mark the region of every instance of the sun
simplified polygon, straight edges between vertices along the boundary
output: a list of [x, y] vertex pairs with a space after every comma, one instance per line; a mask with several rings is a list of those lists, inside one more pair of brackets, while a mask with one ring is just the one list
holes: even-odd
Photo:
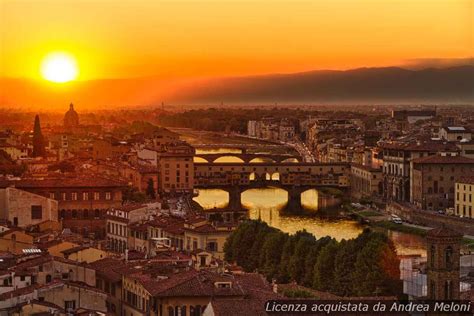
[[76, 61], [70, 54], [57, 52], [48, 54], [43, 60], [41, 64], [41, 73], [44, 79], [54, 82], [58, 83], [62, 83], [67, 82], [73, 80], [77, 77], [78, 73], [78, 69]]

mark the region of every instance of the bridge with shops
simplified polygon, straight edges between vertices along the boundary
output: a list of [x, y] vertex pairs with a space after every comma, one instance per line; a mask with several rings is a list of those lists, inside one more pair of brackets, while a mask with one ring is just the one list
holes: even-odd
[[196, 189], [202, 188], [211, 189], [216, 188], [224, 190], [229, 193], [229, 207], [233, 209], [241, 209], [241, 193], [252, 188], [258, 188], [270, 186], [275, 186], [284, 189], [288, 192], [288, 208], [301, 208], [301, 193], [311, 188], [332, 187], [344, 189], [348, 187], [350, 167], [348, 163], [305, 163], [279, 162], [257, 163], [244, 163], [194, 163], [194, 184]]
[[217, 159], [227, 157], [233, 158], [237, 158], [245, 163], [249, 163], [255, 160], [262, 160], [268, 162], [279, 162], [277, 163], [294, 161], [298, 162], [301, 161], [301, 157], [298, 155], [283, 154], [249, 153], [213, 153], [211, 154], [195, 154], [195, 158], [201, 158], [210, 163], [214, 163]]

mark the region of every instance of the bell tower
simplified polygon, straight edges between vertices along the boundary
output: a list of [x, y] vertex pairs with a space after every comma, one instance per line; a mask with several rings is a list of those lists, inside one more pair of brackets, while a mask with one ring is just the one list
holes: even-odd
[[460, 296], [460, 246], [463, 235], [457, 232], [443, 226], [443, 227], [430, 230], [427, 235], [427, 273], [428, 299], [433, 300], [459, 300]]

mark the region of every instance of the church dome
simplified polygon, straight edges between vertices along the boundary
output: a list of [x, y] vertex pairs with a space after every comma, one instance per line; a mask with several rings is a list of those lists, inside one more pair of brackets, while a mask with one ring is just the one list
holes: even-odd
[[79, 125], [79, 117], [77, 113], [74, 109], [74, 107], [72, 103], [71, 102], [69, 111], [66, 112], [64, 118], [64, 126], [67, 127], [74, 127]]

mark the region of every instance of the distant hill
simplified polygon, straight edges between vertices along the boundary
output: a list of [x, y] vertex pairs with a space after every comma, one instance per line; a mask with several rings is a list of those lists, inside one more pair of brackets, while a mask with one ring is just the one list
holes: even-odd
[[432, 68], [420, 70], [410, 70], [396, 67], [376, 68], [362, 68], [344, 71], [315, 71], [291, 74], [283, 74], [211, 80], [183, 88], [172, 98], [182, 102], [197, 102], [201, 103], [214, 102], [235, 103], [264, 102], [279, 102], [283, 103], [294, 102], [320, 103], [325, 102], [331, 103], [336, 102], [350, 103], [359, 102], [427, 102], [470, 103], [474, 101], [474, 66], [461, 66], [449, 68], [439, 69]]
[[406, 103], [410, 102], [429, 103], [474, 103], [474, 66], [460, 66], [448, 68], [431, 68], [419, 70], [410, 70], [396, 67], [376, 68], [364, 68], [342, 71], [324, 70], [290, 74], [281, 74], [200, 80], [176, 81], [151, 77], [95, 80], [74, 82], [63, 85], [57, 85], [26, 79], [0, 78], [0, 107], [62, 108], [72, 101], [81, 108], [96, 108], [103, 105], [107, 108], [119, 106], [137, 106], [160, 105], [162, 101], [175, 104], [220, 104], [281, 103], [339, 103], [343, 104], [366, 103]]

